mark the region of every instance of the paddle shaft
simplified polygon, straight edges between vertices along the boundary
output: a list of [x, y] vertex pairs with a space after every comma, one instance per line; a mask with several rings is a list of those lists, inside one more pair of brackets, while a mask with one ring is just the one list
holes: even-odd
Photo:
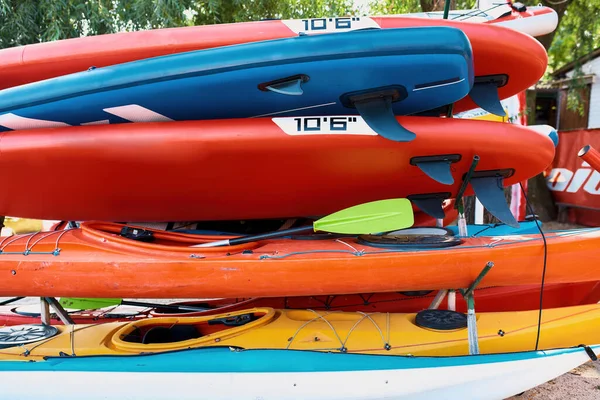
[[7, 305], [16, 301], [23, 299], [25, 297], [16, 297], [0, 302], [0, 306]]
[[300, 233], [304, 233], [313, 231], [313, 226], [304, 226], [302, 227], [292, 228], [278, 231], [254, 235], [246, 236], [238, 238], [222, 240], [193, 246], [191, 247], [205, 247], [230, 246], [248, 243], [256, 241], [263, 240], [296, 234]]
[[200, 307], [187, 305], [172, 305], [168, 304], [148, 303], [143, 302], [131, 301], [122, 300], [121, 303], [123, 305], [137, 306], [144, 307], [158, 308], [182, 311], [180, 310], [191, 311], [208, 311], [212, 309]]

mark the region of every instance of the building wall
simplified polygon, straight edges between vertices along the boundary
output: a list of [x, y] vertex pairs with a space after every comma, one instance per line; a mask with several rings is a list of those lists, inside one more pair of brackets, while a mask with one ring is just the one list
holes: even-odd
[[[596, 57], [596, 58], [586, 63], [582, 67], [583, 74], [594, 74], [595, 78], [591, 88], [589, 112], [588, 127], [589, 129], [600, 128], [600, 57]], [[571, 78], [573, 71], [570, 71], [566, 75]]]

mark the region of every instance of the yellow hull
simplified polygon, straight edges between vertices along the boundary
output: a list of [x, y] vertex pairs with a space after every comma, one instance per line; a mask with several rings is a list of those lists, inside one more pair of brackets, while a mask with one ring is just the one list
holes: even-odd
[[[123, 355], [211, 346], [226, 346], [250, 349], [290, 349], [390, 355], [449, 356], [468, 354], [467, 328], [450, 331], [440, 331], [421, 328], [415, 324], [415, 314], [368, 314], [349, 312], [316, 312], [308, 310], [275, 310], [268, 308], [257, 308], [225, 314], [201, 317], [153, 318], [127, 323], [119, 322], [94, 325], [58, 326], [59, 333], [50, 339], [20, 346], [0, 349], [0, 360], [21, 359], [36, 359], [63, 354], [88, 355]], [[483, 313], [477, 315], [480, 351], [485, 354], [533, 350], [536, 344], [538, 327], [538, 311]], [[539, 349], [548, 349], [600, 343], [600, 304], [543, 310]], [[251, 319], [240, 326], [227, 326], [213, 322], [227, 318], [231, 320], [244, 315], [252, 315]], [[175, 339], [169, 337], [175, 325], [188, 333]], [[196, 332], [193, 338], [188, 337], [190, 331]]]

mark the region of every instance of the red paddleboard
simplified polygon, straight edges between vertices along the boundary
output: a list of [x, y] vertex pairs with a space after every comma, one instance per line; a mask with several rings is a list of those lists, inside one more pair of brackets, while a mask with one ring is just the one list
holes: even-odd
[[[2, 156], [0, 160], [0, 214], [48, 220], [171, 221], [232, 220], [325, 215], [347, 207], [376, 200], [440, 194], [445, 198], [455, 197], [476, 154], [480, 158], [475, 177], [502, 176], [504, 185], [520, 182], [537, 174], [550, 164], [554, 156], [554, 145], [547, 136], [521, 126], [483, 121], [421, 117], [399, 117], [400, 124], [418, 135], [412, 142], [392, 142], [377, 135], [357, 116], [327, 116], [121, 124], [11, 131], [2, 134]], [[447, 174], [453, 182], [445, 184], [428, 176], [420, 166], [440, 158], [452, 160]], [[469, 184], [466, 195], [473, 193]]]
[[[500, 98], [507, 98], [524, 90], [537, 82], [545, 72], [547, 64], [547, 53], [537, 40], [527, 35], [508, 28], [486, 24], [419, 18], [410, 18], [398, 16], [382, 16], [380, 17], [329, 18], [302, 20], [277, 20], [153, 30], [87, 37], [24, 46], [0, 51], [0, 89], [86, 70], [92, 66], [99, 67], [168, 54], [243, 43], [297, 36], [300, 32], [311, 33], [341, 32], [364, 28], [392, 28], [438, 26], [449, 26], [461, 29], [468, 37], [472, 45], [476, 81], [494, 76], [502, 85], [498, 90]], [[458, 112], [477, 107], [469, 96], [457, 102], [453, 111]]]

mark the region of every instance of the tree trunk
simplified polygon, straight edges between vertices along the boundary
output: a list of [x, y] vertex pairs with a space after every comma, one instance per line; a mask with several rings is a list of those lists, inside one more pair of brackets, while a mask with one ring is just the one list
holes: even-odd
[[[442, 11], [444, 10], [445, 0], [420, 0], [420, 4], [423, 12], [438, 11]], [[455, 9], [456, 7], [456, 0], [450, 0], [450, 9]]]
[[[538, 215], [543, 222], [555, 220], [558, 214], [556, 205], [555, 205], [550, 191], [547, 186], [544, 174], [542, 173], [528, 180], [528, 199], [533, 212]], [[535, 115], [535, 109], [536, 95], [535, 91], [528, 91], [527, 96], [527, 116], [529, 120], [534, 121]]]
[[542, 0], [542, 5], [549, 7], [553, 9], [557, 12], [558, 16], [558, 25], [555, 31], [543, 36], [537, 38], [539, 42], [543, 45], [547, 51], [552, 43], [554, 37], [562, 18], [568, 6], [573, 0], [565, 0], [564, 2], [560, 1], [554, 1], [550, 2], [546, 0]]
[[555, 220], [557, 217], [557, 209], [547, 186], [546, 180], [544, 174], [540, 174], [535, 177], [530, 179], [528, 182], [528, 199], [534, 213], [538, 215], [541, 221], [545, 222]]

